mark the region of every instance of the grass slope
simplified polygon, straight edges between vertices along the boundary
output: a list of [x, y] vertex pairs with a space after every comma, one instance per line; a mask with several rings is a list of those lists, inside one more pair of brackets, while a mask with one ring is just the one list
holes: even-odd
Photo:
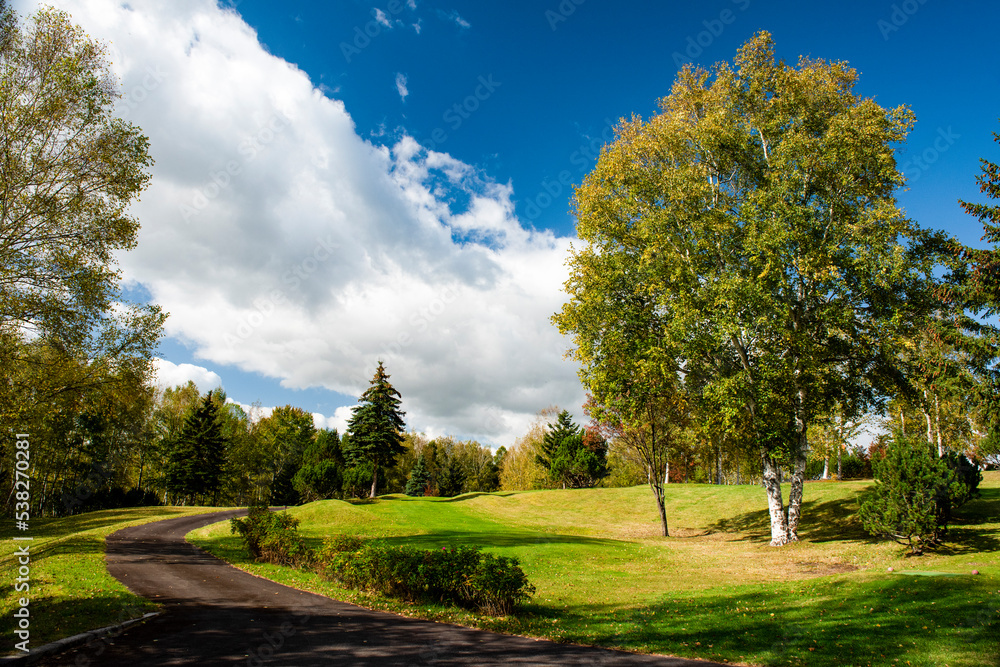
[[[129, 592], [126, 587], [108, 574], [105, 565], [105, 538], [112, 533], [129, 526], [186, 515], [216, 511], [212, 508], [154, 507], [93, 512], [59, 519], [32, 519], [29, 531], [23, 534], [34, 538], [29, 542], [15, 542], [10, 538], [0, 541], [0, 569], [4, 574], [0, 598], [0, 635], [9, 640], [0, 652], [21, 654], [14, 650], [16, 620], [12, 615], [19, 607], [17, 599], [28, 596], [30, 617], [30, 647], [38, 647], [54, 640], [125, 621], [156, 609], [155, 605]], [[14, 586], [19, 566], [15, 551], [24, 544], [30, 544], [30, 590], [27, 594], [15, 591]]]
[[[192, 532], [190, 540], [247, 570], [294, 586], [391, 611], [555, 640], [758, 665], [1000, 665], [1000, 473], [988, 473], [981, 498], [965, 507], [949, 532], [950, 541], [934, 554], [907, 559], [898, 545], [870, 540], [852, 516], [867, 482], [813, 483], [807, 486], [800, 543], [777, 549], [769, 547], [769, 524], [762, 491], [757, 487], [672, 485], [666, 490], [672, 537], [659, 537], [655, 505], [646, 487], [465, 495], [454, 499], [384, 496], [372, 502], [321, 501], [288, 511], [302, 520], [301, 531], [317, 547], [327, 534], [348, 533], [431, 549], [470, 543], [502, 555], [516, 556], [539, 592], [520, 618], [491, 619], [435, 605], [411, 605], [343, 589], [312, 574], [249, 562], [225, 523]], [[900, 576], [900, 571], [948, 572], [959, 576]]]

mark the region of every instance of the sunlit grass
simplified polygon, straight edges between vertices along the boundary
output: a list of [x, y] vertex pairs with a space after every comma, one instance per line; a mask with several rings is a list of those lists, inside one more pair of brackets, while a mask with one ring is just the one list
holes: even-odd
[[[852, 516], [868, 482], [807, 484], [801, 543], [771, 549], [764, 493], [757, 487], [673, 485], [666, 490], [672, 537], [661, 538], [655, 506], [647, 487], [469, 495], [453, 499], [386, 496], [372, 502], [322, 501], [288, 511], [302, 520], [301, 531], [317, 547], [327, 534], [348, 533], [429, 549], [458, 544], [475, 544], [495, 553], [518, 557], [538, 592], [521, 617], [493, 619], [435, 605], [412, 605], [343, 589], [314, 575], [248, 562], [225, 523], [197, 531], [188, 538], [250, 571], [289, 584], [380, 609], [562, 641], [751, 664], [782, 665], [993, 665], [1000, 653], [1000, 474], [988, 473], [981, 498], [963, 508], [942, 549], [920, 558], [906, 558], [900, 545], [869, 539]], [[895, 573], [915, 569], [955, 573], [956, 577], [906, 577]]]

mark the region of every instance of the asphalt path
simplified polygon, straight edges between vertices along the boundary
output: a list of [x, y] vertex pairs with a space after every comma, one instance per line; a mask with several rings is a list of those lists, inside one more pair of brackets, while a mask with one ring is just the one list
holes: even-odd
[[641, 655], [500, 634], [378, 612], [291, 588], [242, 572], [187, 543], [183, 536], [196, 528], [245, 513], [238, 510], [177, 518], [124, 529], [107, 537], [107, 570], [136, 594], [163, 605], [163, 613], [114, 636], [35, 663], [42, 665], [93, 665], [131, 667], [197, 665], [297, 666], [530, 665], [704, 667], [718, 663], [661, 656]]

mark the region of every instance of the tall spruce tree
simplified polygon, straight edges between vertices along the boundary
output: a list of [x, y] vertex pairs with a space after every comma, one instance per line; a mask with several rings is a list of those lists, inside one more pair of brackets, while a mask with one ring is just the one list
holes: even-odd
[[369, 498], [375, 498], [378, 483], [379, 471], [395, 465], [396, 457], [404, 452], [403, 439], [405, 424], [403, 418], [405, 412], [399, 410], [401, 395], [389, 382], [389, 377], [380, 361], [369, 387], [358, 400], [362, 404], [355, 408], [348, 424], [349, 439], [344, 443], [346, 456], [354, 467], [371, 465], [372, 479]]
[[196, 501], [198, 496], [206, 496], [218, 491], [226, 458], [226, 440], [223, 434], [218, 404], [210, 392], [198, 407], [186, 418], [181, 432], [171, 448], [166, 476], [167, 487], [170, 492], [186, 500], [191, 499]]

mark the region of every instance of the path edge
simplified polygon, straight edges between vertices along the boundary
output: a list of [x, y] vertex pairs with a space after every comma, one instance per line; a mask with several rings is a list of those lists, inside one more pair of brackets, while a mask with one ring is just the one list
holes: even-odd
[[37, 648], [30, 650], [27, 654], [4, 657], [0, 658], [0, 665], [13, 664], [29, 664], [50, 654], [63, 652], [89, 642], [93, 639], [101, 638], [113, 634], [118, 634], [127, 627], [146, 621], [162, 614], [164, 612], [149, 612], [140, 617], [128, 620], [121, 623], [94, 630], [87, 631], [68, 637], [56, 640]]

